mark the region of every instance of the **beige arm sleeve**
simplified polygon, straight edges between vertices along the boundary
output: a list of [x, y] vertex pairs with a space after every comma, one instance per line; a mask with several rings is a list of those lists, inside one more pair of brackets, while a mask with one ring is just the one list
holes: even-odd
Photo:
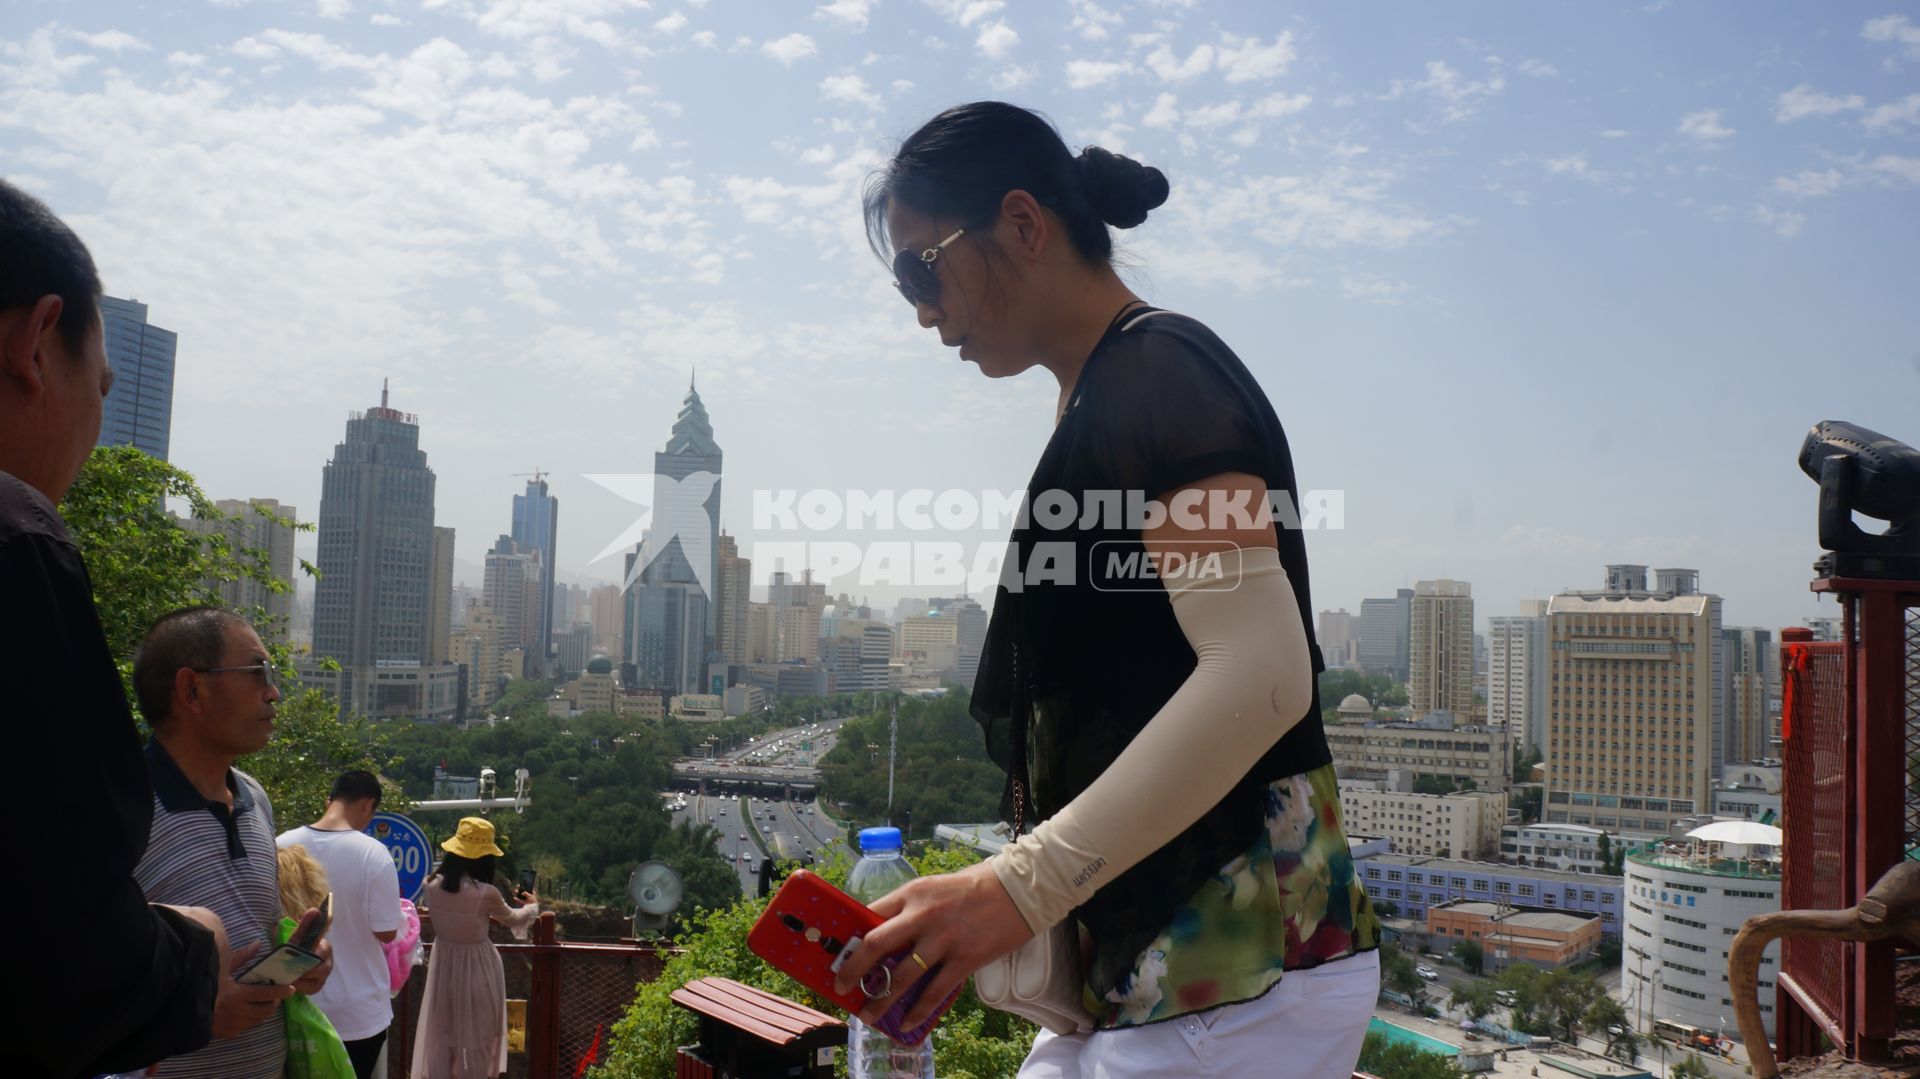
[[1036, 935], [1060, 921], [1104, 884], [1177, 836], [1221, 800], [1262, 754], [1303, 717], [1312, 701], [1312, 664], [1296, 599], [1275, 548], [1261, 547], [1229, 552], [1219, 560], [1223, 576], [1196, 576], [1207, 571], [1204, 561], [1163, 579], [1174, 613], [1197, 657], [1196, 669], [1114, 762], [1070, 804], [995, 855], [990, 864]]

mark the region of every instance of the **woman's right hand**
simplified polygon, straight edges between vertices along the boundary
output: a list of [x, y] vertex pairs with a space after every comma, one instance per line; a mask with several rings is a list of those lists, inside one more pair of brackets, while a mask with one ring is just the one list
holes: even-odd
[[530, 905], [534, 905], [538, 903], [538, 897], [537, 892], [530, 890], [520, 892], [518, 899], [523, 906]]

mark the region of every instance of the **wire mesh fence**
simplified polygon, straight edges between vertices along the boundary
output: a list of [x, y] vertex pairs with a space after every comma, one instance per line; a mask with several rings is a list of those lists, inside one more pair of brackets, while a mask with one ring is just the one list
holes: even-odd
[[[1851, 796], [1847, 752], [1848, 717], [1844, 644], [1840, 642], [1790, 643], [1782, 645], [1783, 731], [1783, 853], [1788, 869], [1782, 884], [1782, 907], [1789, 909], [1834, 909], [1848, 905], [1844, 858], [1846, 825]], [[1784, 941], [1780, 970], [1805, 998], [1804, 1003], [1836, 1020], [1842, 1013], [1846, 944], [1831, 939], [1795, 938]]]

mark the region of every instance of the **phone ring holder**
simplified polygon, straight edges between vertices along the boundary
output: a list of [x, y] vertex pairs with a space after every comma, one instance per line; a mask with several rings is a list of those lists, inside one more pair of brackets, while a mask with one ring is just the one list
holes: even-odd
[[[879, 999], [887, 996], [891, 991], [891, 966], [876, 966], [868, 971], [861, 979], [860, 986], [863, 993], [870, 999]], [[868, 981], [876, 974], [883, 975], [883, 983], [881, 988], [877, 991], [869, 987]]]

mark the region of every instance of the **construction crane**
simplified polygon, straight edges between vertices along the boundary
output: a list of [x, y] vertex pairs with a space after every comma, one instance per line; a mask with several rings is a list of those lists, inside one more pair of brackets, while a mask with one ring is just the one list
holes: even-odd
[[517, 478], [532, 477], [535, 483], [542, 482], [546, 476], [551, 474], [542, 470], [536, 465], [535, 470], [531, 472], [513, 473], [508, 475], [513, 478]]

